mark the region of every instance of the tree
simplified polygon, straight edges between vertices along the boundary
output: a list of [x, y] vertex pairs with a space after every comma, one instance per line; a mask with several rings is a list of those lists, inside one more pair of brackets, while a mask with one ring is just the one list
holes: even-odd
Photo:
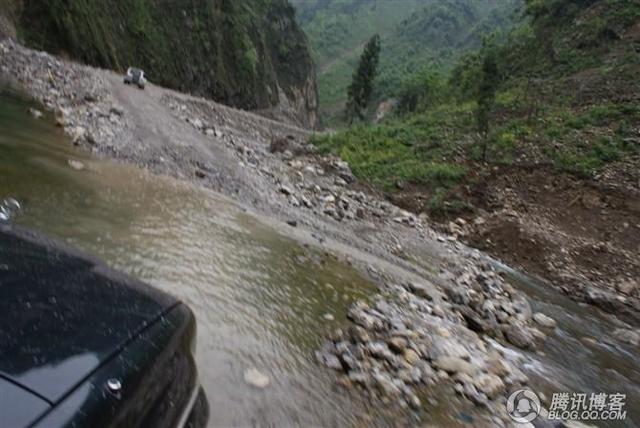
[[351, 124], [356, 117], [362, 121], [364, 118], [364, 113], [370, 100], [373, 90], [373, 85], [377, 72], [381, 47], [380, 46], [380, 37], [376, 33], [369, 41], [366, 45], [360, 59], [358, 67], [353, 75], [351, 83], [348, 88], [348, 98], [346, 110], [347, 121]]
[[399, 100], [398, 105], [398, 109], [401, 114], [404, 114], [426, 109], [442, 100], [444, 93], [444, 84], [440, 74], [426, 66], [402, 81], [400, 89], [396, 94]]
[[478, 129], [482, 139], [482, 160], [486, 162], [490, 125], [490, 118], [494, 108], [496, 92], [499, 84], [499, 73], [495, 49], [490, 46], [485, 46], [480, 79], [481, 79], [477, 94], [477, 100], [476, 117]]

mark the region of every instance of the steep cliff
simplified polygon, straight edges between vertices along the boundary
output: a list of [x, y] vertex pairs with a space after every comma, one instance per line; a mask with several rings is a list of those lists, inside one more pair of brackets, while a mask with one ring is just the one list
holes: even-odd
[[143, 67], [152, 82], [213, 99], [240, 108], [263, 111], [276, 116], [284, 116], [305, 127], [315, 127], [317, 100], [314, 66], [310, 56], [306, 37], [296, 23], [294, 10], [286, 0], [117, 0], [107, 2], [100, 0], [33, 0], [13, 3], [18, 5], [14, 14], [18, 38], [29, 46], [72, 57], [94, 65], [120, 70], [132, 65]]

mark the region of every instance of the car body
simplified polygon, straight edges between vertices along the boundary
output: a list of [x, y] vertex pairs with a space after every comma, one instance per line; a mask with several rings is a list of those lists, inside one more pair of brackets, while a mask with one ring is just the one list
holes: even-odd
[[196, 327], [194, 315], [188, 307], [174, 298], [141, 282], [114, 271], [95, 259], [29, 231], [6, 224], [0, 224], [0, 361], [0, 427], [24, 427], [158, 427], [205, 426], [208, 416], [206, 397], [199, 384], [194, 356]]
[[129, 67], [125, 75], [124, 80], [124, 84], [133, 84], [137, 85], [140, 89], [144, 89], [147, 81], [144, 74], [144, 71], [138, 68], [133, 67]]

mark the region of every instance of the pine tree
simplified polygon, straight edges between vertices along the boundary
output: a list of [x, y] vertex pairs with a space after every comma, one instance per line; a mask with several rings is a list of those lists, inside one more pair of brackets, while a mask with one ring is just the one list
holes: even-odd
[[364, 113], [370, 100], [373, 90], [373, 85], [377, 72], [381, 47], [380, 46], [380, 37], [376, 34], [367, 43], [361, 56], [357, 70], [353, 74], [352, 82], [348, 88], [348, 98], [346, 110], [347, 121], [351, 124], [355, 118], [362, 120], [364, 119]]

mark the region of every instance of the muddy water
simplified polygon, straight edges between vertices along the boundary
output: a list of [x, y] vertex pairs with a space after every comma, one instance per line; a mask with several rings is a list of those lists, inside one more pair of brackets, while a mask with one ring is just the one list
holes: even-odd
[[[15, 197], [24, 207], [14, 221], [70, 243], [98, 256], [112, 266], [144, 280], [181, 298], [193, 308], [198, 322], [198, 361], [201, 379], [209, 399], [213, 426], [288, 425], [354, 425], [365, 409], [338, 390], [328, 372], [314, 363], [312, 354], [329, 328], [339, 322], [352, 300], [369, 292], [373, 286], [354, 271], [324, 255], [310, 251], [275, 233], [235, 206], [212, 193], [112, 162], [96, 161], [72, 148], [50, 118], [35, 120], [27, 114], [28, 103], [6, 92], [0, 95], [0, 195]], [[252, 366], [269, 377], [270, 385], [263, 390], [247, 385], [243, 373]], [[83, 163], [82, 171], [71, 168], [69, 158]], [[326, 321], [325, 314], [335, 315], [335, 321]]]

